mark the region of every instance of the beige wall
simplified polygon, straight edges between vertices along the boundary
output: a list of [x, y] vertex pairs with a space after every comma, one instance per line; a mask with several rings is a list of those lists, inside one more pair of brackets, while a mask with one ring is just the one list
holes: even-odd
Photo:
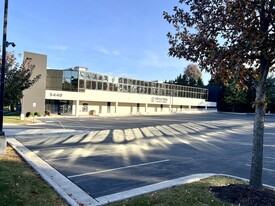
[[[174, 97], [158, 96], [142, 94], [135, 94], [115, 92], [102, 91], [94, 90], [87, 90], [83, 93], [60, 91], [46, 90], [46, 99], [74, 100], [74, 104], [79, 101], [78, 111], [78, 115], [88, 115], [91, 110], [96, 110], [96, 115], [101, 114], [107, 114], [107, 102], [111, 102], [110, 114], [117, 114], [121, 115], [138, 114], [161, 114], [173, 112], [178, 112], [186, 110], [188, 108], [199, 106], [207, 107], [208, 106], [216, 106], [216, 102], [208, 102], [203, 99], [197, 99]], [[83, 103], [88, 103], [88, 112], [82, 112]], [[140, 105], [139, 113], [138, 113], [137, 108], [137, 103], [141, 104]], [[73, 115], [75, 115], [74, 111], [77, 105], [73, 105]], [[161, 104], [163, 105], [163, 109], [161, 111]], [[147, 103], [147, 109], [145, 108]], [[182, 104], [182, 110], [180, 107]]]
[[132, 103], [136, 105], [137, 103], [144, 104], [149, 103], [147, 104], [170, 105], [180, 105], [205, 106], [209, 103], [203, 99], [197, 99], [187, 98], [159, 96], [143, 94], [136, 94], [117, 92], [113, 92], [93, 90], [87, 90], [84, 92], [70, 92], [62, 91], [46, 90], [46, 99], [50, 99], [71, 100], [92, 101], [103, 102], [109, 102]]
[[[24, 98], [23, 96], [22, 103], [22, 113], [25, 114], [28, 112], [39, 112], [44, 115], [45, 109], [45, 100], [46, 80], [47, 56], [45, 55], [28, 52], [24, 52], [24, 59], [28, 58], [32, 58], [30, 59], [32, 65], [36, 65], [33, 71], [32, 78], [40, 74], [41, 74], [41, 77], [38, 82], [37, 82], [31, 87], [23, 92]], [[36, 104], [36, 107], [32, 107], [35, 106]]]

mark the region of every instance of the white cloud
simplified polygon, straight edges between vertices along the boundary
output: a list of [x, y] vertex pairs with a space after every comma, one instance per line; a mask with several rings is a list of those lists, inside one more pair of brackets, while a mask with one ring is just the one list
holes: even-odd
[[121, 55], [119, 51], [114, 51], [111, 53], [115, 56], [120, 56]]
[[105, 55], [112, 56], [120, 56], [121, 54], [118, 50], [114, 50], [114, 51], [106, 49], [107, 48], [101, 47], [96, 47], [94, 50]]
[[154, 51], [150, 50], [145, 50], [142, 58], [138, 60], [138, 64], [142, 67], [149, 67], [153, 69], [168, 69], [168, 70], [177, 68], [178, 70], [179, 68], [183, 70], [184, 67], [188, 65], [189, 62], [185, 60], [181, 60], [171, 57], [164, 53], [158, 53]]

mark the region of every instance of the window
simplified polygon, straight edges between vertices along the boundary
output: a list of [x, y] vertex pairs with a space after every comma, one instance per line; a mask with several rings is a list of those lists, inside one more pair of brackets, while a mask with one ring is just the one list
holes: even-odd
[[114, 84], [113, 83], [109, 83], [109, 91], [113, 91]]
[[108, 85], [105, 81], [103, 84], [103, 90], [106, 91], [108, 86]]
[[144, 87], [143, 90], [144, 94], [147, 94], [147, 89], [148, 91], [147, 87]]
[[140, 111], [140, 105], [141, 104], [137, 103], [137, 113], [141, 112]]
[[119, 84], [118, 89], [119, 92], [122, 92], [123, 90], [123, 85], [121, 84]]
[[79, 88], [84, 88], [84, 80], [80, 79], [82, 80], [79, 80]]
[[95, 90], [97, 89], [97, 82], [96, 81], [92, 81], [92, 89]]
[[118, 85], [116, 84], [114, 84], [114, 91], [118, 91]]
[[88, 103], [83, 103], [82, 108], [82, 112], [88, 112]]
[[98, 90], [102, 90], [102, 82], [98, 82], [98, 86], [97, 84], [98, 87]]
[[86, 89], [91, 89], [91, 81], [86, 81]]
[[97, 80], [97, 74], [93, 73], [92, 74], [92, 78], [95, 80]]
[[107, 102], [107, 113], [110, 113], [111, 109], [111, 102]]

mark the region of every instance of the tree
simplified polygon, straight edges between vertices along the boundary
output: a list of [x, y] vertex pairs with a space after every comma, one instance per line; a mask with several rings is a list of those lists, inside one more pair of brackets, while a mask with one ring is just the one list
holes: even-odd
[[235, 106], [239, 104], [246, 103], [246, 96], [247, 96], [245, 92], [239, 85], [235, 84], [235, 82], [232, 82], [225, 88], [223, 100], [226, 103], [232, 106], [232, 111], [235, 112]]
[[266, 89], [266, 82], [269, 71], [274, 71], [275, 57], [275, 0], [219, 0], [179, 0], [180, 4], [185, 3], [187, 8], [174, 7], [174, 14], [170, 15], [164, 11], [164, 18], [173, 25], [176, 30], [174, 34], [168, 33], [169, 42], [171, 46], [169, 50], [169, 55], [180, 58], [184, 58], [193, 62], [198, 62], [200, 67], [203, 68], [215, 76], [220, 76], [224, 82], [230, 81], [233, 77], [237, 79], [237, 83], [247, 88], [245, 84], [247, 78], [247, 74], [251, 74], [255, 79], [256, 96], [255, 101], [255, 118], [253, 132], [253, 138], [252, 159], [250, 175], [250, 186], [256, 189], [262, 188], [263, 139], [264, 135], [264, 124]]
[[193, 86], [195, 87], [204, 86], [203, 83], [202, 79], [202, 75], [201, 71], [198, 66], [197, 64], [189, 64], [186, 68], [184, 72], [184, 74], [186, 77], [188, 84], [188, 86]]
[[16, 58], [14, 54], [15, 53], [10, 52], [6, 54], [6, 67], [5, 88], [4, 105], [6, 106], [10, 106], [12, 112], [14, 109], [15, 105], [20, 104], [20, 101], [23, 97], [23, 92], [24, 90], [29, 88], [40, 79], [41, 75], [38, 75], [32, 78], [31, 78], [34, 67], [35, 66], [31, 64], [31, 60], [28, 59], [24, 60], [22, 64], [16, 63]]
[[180, 85], [190, 86], [195, 87], [203, 87], [204, 85], [202, 79], [202, 74], [200, 70], [196, 64], [189, 64], [184, 70], [183, 75], [181, 74], [177, 77], [173, 83]]

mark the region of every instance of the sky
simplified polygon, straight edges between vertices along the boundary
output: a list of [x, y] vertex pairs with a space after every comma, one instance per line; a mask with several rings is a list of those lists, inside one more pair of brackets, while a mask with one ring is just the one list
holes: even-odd
[[[43, 54], [47, 55], [47, 67], [51, 69], [65, 69], [70, 67], [79, 66], [88, 67], [89, 72], [94, 72], [144, 80], [174, 80], [186, 67], [190, 63], [184, 59], [178, 59], [168, 56], [168, 51], [169, 47], [167, 35], [168, 31], [174, 32], [173, 28], [167, 21], [163, 19], [163, 11], [172, 12], [174, 6], [179, 5], [178, 0], [26, 0], [22, 1], [16, 0], [9, 0], [8, 23], [7, 40], [11, 42], [15, 42], [16, 47], [8, 47], [7, 51], [13, 51], [17, 54], [25, 51]], [[203, 73], [203, 80], [206, 85], [211, 75]], [[1, 30], [1, 37], [3, 30], [3, 17], [0, 16]], [[4, 11], [4, 0], [1, 0], [0, 11]]]

